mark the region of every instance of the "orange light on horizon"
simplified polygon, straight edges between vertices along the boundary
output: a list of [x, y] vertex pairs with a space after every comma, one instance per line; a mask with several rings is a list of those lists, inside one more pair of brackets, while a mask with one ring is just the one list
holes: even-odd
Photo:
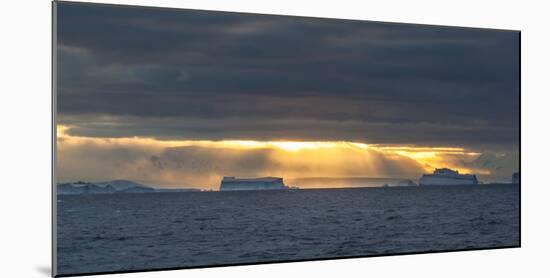
[[[391, 158], [416, 162], [425, 172], [430, 172], [437, 168], [449, 167], [464, 173], [490, 174], [490, 172], [467, 168], [460, 162], [471, 161], [481, 154], [457, 147], [433, 146], [435, 147], [418, 146], [370, 144], [348, 141], [271, 141], [245, 140], [161, 140], [150, 137], [130, 137], [110, 138], [88, 137], [71, 135], [69, 132], [72, 127], [67, 125], [57, 125], [58, 151], [70, 147], [80, 147], [85, 148], [88, 143], [107, 148], [114, 146], [132, 146], [159, 152], [164, 148], [181, 147], [194, 147], [228, 149], [238, 150], [267, 149], [279, 150], [272, 153], [271, 159], [284, 163], [289, 159], [294, 161], [298, 156], [302, 160], [311, 161], [311, 165], [323, 165], [328, 159], [339, 165], [346, 168], [346, 161], [352, 161], [369, 165], [376, 169], [376, 153]], [[322, 176], [326, 173], [318, 173]]]

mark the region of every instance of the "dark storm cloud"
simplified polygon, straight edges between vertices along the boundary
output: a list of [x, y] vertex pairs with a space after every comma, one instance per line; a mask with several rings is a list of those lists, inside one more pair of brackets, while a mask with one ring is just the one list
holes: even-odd
[[438, 144], [472, 145], [515, 144], [519, 141], [518, 32], [368, 22], [182, 10], [153, 9], [61, 3], [59, 7], [58, 51], [59, 57], [59, 86], [58, 105], [60, 122], [74, 125], [71, 134], [106, 137], [149, 136], [160, 138], [212, 139], [252, 139], [351, 140], [375, 143]]

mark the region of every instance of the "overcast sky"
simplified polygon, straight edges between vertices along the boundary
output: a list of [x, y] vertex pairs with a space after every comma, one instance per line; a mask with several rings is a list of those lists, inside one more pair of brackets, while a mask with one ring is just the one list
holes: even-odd
[[94, 5], [60, 2], [58, 6], [58, 123], [70, 126], [68, 134], [89, 137], [151, 137], [161, 140], [263, 140], [350, 141], [374, 144], [400, 144], [420, 146], [455, 146], [480, 151], [518, 152], [519, 135], [519, 33], [514, 31], [489, 30], [401, 24], [188, 10], [146, 8]]

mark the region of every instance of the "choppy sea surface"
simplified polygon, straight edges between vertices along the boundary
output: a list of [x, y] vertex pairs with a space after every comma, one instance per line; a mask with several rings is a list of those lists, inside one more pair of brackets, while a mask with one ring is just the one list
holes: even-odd
[[519, 246], [519, 185], [482, 185], [477, 186], [330, 189], [278, 191], [152, 193], [142, 194], [60, 195], [57, 201], [57, 258], [58, 274], [69, 274], [136, 270], [296, 260], [479, 248]]

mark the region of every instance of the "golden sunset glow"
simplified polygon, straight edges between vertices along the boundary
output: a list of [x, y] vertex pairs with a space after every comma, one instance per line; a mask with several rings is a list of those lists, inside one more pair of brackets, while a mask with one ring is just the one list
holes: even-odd
[[450, 147], [419, 147], [397, 146], [376, 146], [376, 148], [386, 152], [391, 152], [403, 156], [408, 157], [426, 166], [426, 169], [431, 171], [436, 168], [440, 168], [444, 167], [451, 168], [458, 170], [462, 173], [475, 174], [482, 174], [486, 175], [490, 174], [490, 171], [477, 169], [471, 169], [463, 167], [452, 160], [452, 157], [459, 157], [467, 161], [470, 161], [476, 158], [481, 154], [477, 152], [469, 152], [462, 148]]
[[[169, 154], [170, 159], [177, 159], [178, 168], [169, 170], [171, 164], [159, 164], [155, 178], [165, 180], [167, 184], [174, 184], [183, 179], [196, 183], [216, 184], [222, 175], [278, 175], [290, 178], [329, 176], [336, 177], [368, 176], [373, 177], [401, 176], [413, 178], [436, 168], [446, 167], [456, 169], [463, 173], [490, 174], [486, 171], [465, 167], [464, 162], [472, 161], [481, 154], [456, 147], [427, 147], [386, 145], [341, 141], [267, 141], [245, 140], [160, 140], [153, 138], [136, 137], [108, 138], [75, 136], [70, 134], [70, 126], [57, 125], [58, 151], [64, 158], [60, 162], [70, 168], [74, 164], [83, 164], [82, 154], [75, 153], [86, 148], [96, 150], [87, 152], [87, 157], [90, 161], [90, 167], [100, 167], [107, 161], [93, 162], [96, 156], [108, 156], [108, 153], [117, 151], [139, 153], [145, 156], [132, 162], [114, 162], [110, 168], [96, 171], [116, 171], [113, 175], [123, 178], [127, 176], [155, 172], [148, 168], [152, 157], [159, 157], [174, 150], [193, 149], [192, 153]], [[242, 168], [255, 167], [257, 163], [270, 165], [249, 174]], [[243, 163], [242, 160], [252, 165], [233, 168], [223, 164], [234, 164]], [[213, 156], [214, 162], [202, 161], [201, 156]]]
[[222, 140], [218, 141], [208, 140], [157, 140], [152, 138], [136, 137], [110, 138], [105, 138], [74, 136], [67, 133], [71, 126], [61, 125], [57, 125], [57, 137], [68, 144], [87, 142], [117, 144], [134, 143], [132, 144], [166, 147], [181, 147], [190, 146], [218, 148], [249, 149], [275, 148], [286, 151], [293, 152], [304, 150], [324, 149], [342, 147], [356, 147], [365, 149], [368, 148], [368, 144], [340, 141], [331, 142], [325, 141], [265, 141], [243, 140]]

